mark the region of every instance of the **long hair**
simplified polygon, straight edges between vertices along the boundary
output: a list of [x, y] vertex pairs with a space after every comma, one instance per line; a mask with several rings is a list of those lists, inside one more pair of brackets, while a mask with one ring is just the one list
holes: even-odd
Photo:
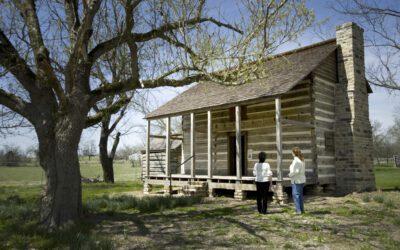
[[294, 155], [300, 159], [302, 161], [304, 161], [304, 156], [303, 156], [299, 147], [293, 147], [292, 151]]
[[264, 152], [260, 152], [258, 156], [259, 158], [259, 163], [264, 163], [267, 157], [267, 154]]

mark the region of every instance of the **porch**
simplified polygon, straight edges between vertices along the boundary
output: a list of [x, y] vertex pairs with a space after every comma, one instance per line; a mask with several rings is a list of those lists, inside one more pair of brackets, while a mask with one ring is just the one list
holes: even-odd
[[[233, 124], [229, 123], [213, 123], [213, 115], [219, 111], [215, 109], [205, 111], [207, 115], [206, 138], [207, 145], [206, 152], [201, 156], [206, 156], [206, 170], [205, 174], [200, 174], [197, 168], [200, 163], [199, 151], [196, 148], [196, 127], [195, 112], [190, 113], [190, 135], [185, 137], [184, 133], [180, 135], [171, 135], [171, 116], [164, 117], [166, 126], [165, 136], [155, 135], [151, 135], [151, 120], [147, 119], [147, 136], [146, 159], [149, 159], [151, 150], [150, 143], [152, 137], [165, 138], [165, 162], [162, 164], [165, 170], [163, 174], [152, 174], [150, 170], [150, 161], [145, 161], [146, 169], [144, 175], [145, 184], [144, 193], [151, 192], [151, 185], [160, 185], [164, 186], [164, 190], [167, 194], [172, 192], [172, 187], [184, 188], [189, 186], [193, 183], [204, 183], [207, 185], [208, 195], [213, 196], [216, 189], [234, 190], [234, 196], [238, 199], [242, 199], [246, 197], [246, 192], [256, 190], [252, 173], [252, 164], [247, 164], [246, 153], [254, 154], [252, 163], [257, 159], [256, 152], [248, 151], [242, 137], [243, 133], [248, 129], [266, 126], [266, 124], [274, 129], [273, 134], [275, 147], [271, 150], [276, 154], [276, 159], [269, 159], [273, 162], [274, 168], [274, 175], [273, 182], [275, 186], [276, 198], [278, 202], [285, 200], [284, 188], [290, 185], [290, 179], [285, 177], [288, 171], [282, 171], [282, 165], [284, 157], [283, 146], [282, 125], [293, 126], [293, 125], [300, 126], [306, 130], [310, 135], [315, 126], [311, 123], [283, 118], [281, 114], [281, 96], [268, 100], [274, 102], [274, 117], [243, 121], [241, 108], [251, 103], [242, 103], [233, 107], [235, 117]], [[215, 169], [216, 159], [218, 152], [213, 136], [217, 133], [225, 133], [233, 134], [234, 139], [233, 144], [233, 150], [234, 154], [228, 153], [227, 160], [224, 164], [227, 175], [221, 175], [216, 173]], [[190, 137], [189, 148], [189, 152], [182, 152], [182, 168], [174, 169], [171, 166], [171, 152], [170, 141]], [[315, 169], [315, 165], [308, 169], [308, 181], [312, 183], [316, 183]], [[230, 169], [232, 165], [235, 167], [233, 176]], [[223, 107], [227, 110], [232, 107]], [[291, 161], [286, 158], [287, 164]], [[291, 152], [285, 152], [287, 156]], [[185, 173], [180, 175], [179, 171]], [[314, 152], [309, 155], [316, 155]], [[312, 159], [317, 157], [308, 157]], [[200, 130], [204, 130], [203, 126]]]

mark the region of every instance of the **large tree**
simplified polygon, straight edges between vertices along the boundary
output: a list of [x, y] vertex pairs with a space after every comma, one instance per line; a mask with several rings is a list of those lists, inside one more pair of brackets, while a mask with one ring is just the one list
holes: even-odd
[[400, 6], [398, 1], [378, 0], [380, 1], [372, 0], [368, 1], [362, 0], [342, 0], [338, 1], [334, 1], [334, 9], [338, 12], [350, 17], [363, 27], [367, 33], [366, 38], [366, 45], [375, 56], [371, 63], [368, 64], [366, 72], [369, 81], [373, 84], [377, 86], [386, 88], [391, 91], [400, 91]]
[[[1, 16], [0, 23], [0, 104], [22, 117], [34, 127], [38, 139], [40, 164], [45, 172], [47, 181], [41, 205], [41, 222], [44, 227], [53, 228], [78, 220], [82, 214], [81, 183], [78, 154], [78, 146], [82, 130], [97, 121], [102, 113], [117, 112], [124, 99], [104, 109], [93, 117], [87, 116], [94, 105], [109, 97], [118, 95], [134, 89], [164, 86], [180, 86], [203, 80], [210, 80], [225, 84], [240, 84], [251, 78], [262, 58], [274, 51], [279, 45], [294, 39], [313, 19], [313, 15], [300, 0], [242, 0], [237, 7], [240, 11], [225, 18], [209, 8], [205, 0], [79, 0], [53, 1], [16, 0], [12, 1], [0, 1]], [[94, 69], [97, 63], [114, 51], [122, 49], [129, 51], [129, 72], [122, 78], [109, 84], [104, 84], [96, 78]], [[119, 21], [111, 33], [103, 31], [108, 25], [106, 17], [118, 17]]]

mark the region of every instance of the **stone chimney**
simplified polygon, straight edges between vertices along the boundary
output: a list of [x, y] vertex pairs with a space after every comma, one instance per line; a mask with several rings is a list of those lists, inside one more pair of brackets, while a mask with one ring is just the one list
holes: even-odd
[[336, 189], [338, 193], [345, 194], [353, 192], [368, 191], [375, 190], [375, 179], [373, 169], [372, 131], [369, 118], [368, 101], [368, 90], [365, 75], [364, 50], [363, 29], [354, 23], [350, 22], [336, 27], [336, 39], [339, 46], [337, 52], [338, 82], [336, 90], [335, 107], [335, 142], [336, 176]]

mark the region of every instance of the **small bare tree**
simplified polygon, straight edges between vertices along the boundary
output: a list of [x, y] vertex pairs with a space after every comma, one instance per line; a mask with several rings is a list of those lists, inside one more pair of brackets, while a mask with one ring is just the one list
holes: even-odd
[[352, 18], [360, 24], [368, 33], [366, 37], [366, 46], [372, 48], [377, 59], [368, 66], [366, 71], [368, 80], [374, 85], [385, 88], [391, 91], [400, 91], [400, 85], [400, 4], [396, 1], [376, 1], [354, 0], [341, 0], [335, 2], [334, 9], [338, 12]]
[[81, 151], [82, 156], [87, 156], [90, 162], [91, 157], [96, 155], [96, 153], [97, 153], [95, 144], [93, 140], [91, 140], [84, 142]]

